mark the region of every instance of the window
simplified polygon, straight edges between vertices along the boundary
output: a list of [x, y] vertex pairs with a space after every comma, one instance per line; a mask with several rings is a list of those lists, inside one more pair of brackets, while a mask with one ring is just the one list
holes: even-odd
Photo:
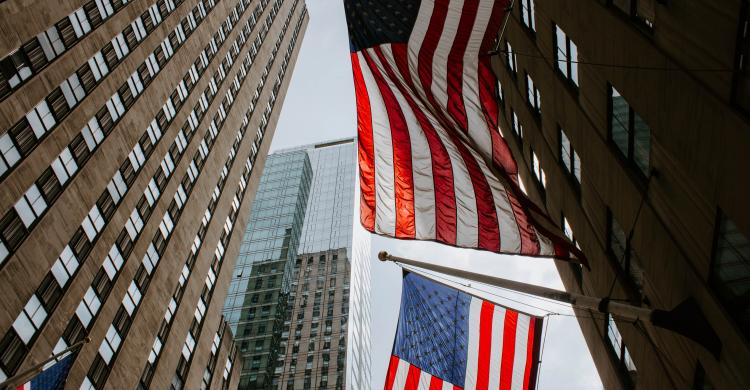
[[79, 78], [77, 74], [73, 73], [69, 78], [65, 80], [60, 84], [60, 88], [69, 106], [69, 107], [73, 107], [85, 97], [85, 91], [82, 86]]
[[529, 29], [535, 33], [535, 0], [521, 0], [521, 22]]
[[68, 147], [65, 147], [57, 158], [53, 161], [51, 165], [53, 170], [59, 181], [61, 185], [62, 184], [66, 183], [69, 178], [76, 172], [78, 168], [76, 163]]
[[31, 226], [36, 219], [40, 217], [47, 207], [47, 205], [40, 192], [36, 184], [33, 184], [19, 200], [14, 207], [23, 223], [27, 228]]
[[98, 234], [103, 229], [105, 222], [96, 204], [90, 210], [88, 214], [82, 222], [81, 226], [88, 237], [89, 241], [93, 242]]
[[0, 138], [0, 175], [4, 174], [7, 170], [20, 160], [20, 155], [13, 141], [8, 133], [4, 133]]
[[36, 137], [39, 139], [43, 137], [47, 130], [50, 130], [56, 124], [56, 120], [52, 114], [46, 101], [43, 100], [33, 109], [26, 114], [26, 118]]
[[42, 325], [47, 317], [47, 312], [38, 298], [36, 294], [33, 294], [25, 306], [23, 310], [15, 320], [12, 326], [24, 343], [28, 345], [29, 342]]
[[93, 288], [89, 287], [84, 296], [83, 299], [77, 308], [75, 312], [79, 320], [80, 320], [84, 327], [87, 327], [90, 322], [97, 314], [101, 304], [98, 296]]
[[76, 36], [80, 38], [91, 30], [90, 24], [86, 14], [83, 8], [79, 8], [68, 16], [68, 17], [73, 28]]
[[74, 274], [78, 267], [79, 262], [69, 246], [67, 244], [58, 258], [53, 265], [51, 271], [60, 286], [65, 286], [70, 277]]
[[622, 271], [626, 274], [631, 285], [630, 287], [634, 289], [639, 298], [642, 293], [643, 283], [643, 272], [637, 255], [631, 245], [630, 239], [609, 210], [608, 213], [608, 235], [607, 250], [617, 263]]
[[508, 68], [514, 76], [516, 74], [517, 66], [517, 61], [516, 54], [513, 50], [511, 44], [506, 39], [506, 63]]
[[710, 274], [710, 284], [721, 300], [724, 306], [740, 325], [740, 329], [744, 330], [745, 334], [750, 336], [750, 302], [747, 297], [750, 286], [750, 239], [735, 223], [724, 215], [720, 215], [717, 225], [718, 232], [715, 244], [714, 253]]
[[577, 152], [575, 151], [563, 129], [559, 127], [560, 143], [560, 158], [566, 171], [573, 179], [578, 188], [581, 182], [581, 174], [580, 159]]
[[48, 29], [48, 30], [37, 35], [37, 38], [48, 61], [52, 61], [55, 57], [61, 54], [65, 51], [65, 47], [61, 39], [57, 29], [54, 25]]
[[533, 173], [537, 182], [540, 186], [543, 191], [546, 187], [546, 175], [534, 150], [532, 148], [531, 152], [532, 162]]
[[88, 64], [94, 77], [97, 82], [109, 72], [108, 68], [101, 53], [102, 52], [98, 52], [88, 60]]
[[519, 139], [523, 139], [523, 126], [520, 122], [519, 119], [516, 114], [512, 109], [511, 111], [511, 126], [514, 133]]
[[649, 176], [650, 141], [651, 134], [650, 128], [613, 86], [610, 85], [609, 114], [610, 138], [627, 160], [633, 162], [638, 168], [643, 175]]
[[535, 86], [533, 81], [530, 75], [526, 73], [527, 99], [528, 104], [531, 106], [533, 112], [537, 115], [541, 115], [541, 102], [539, 89]]
[[30, 61], [24, 52], [18, 49], [16, 52], [12, 53], [0, 62], [0, 71], [8, 82], [11, 88], [14, 88], [30, 77], [32, 73], [30, 66]]
[[628, 349], [622, 340], [622, 336], [612, 315], [608, 313], [607, 318], [607, 339], [619, 363], [621, 370], [626, 374], [631, 386], [635, 384], [637, 376], [637, 370]]
[[578, 88], [578, 51], [577, 46], [565, 33], [559, 26], [555, 25], [555, 64], [558, 71], [568, 80]]

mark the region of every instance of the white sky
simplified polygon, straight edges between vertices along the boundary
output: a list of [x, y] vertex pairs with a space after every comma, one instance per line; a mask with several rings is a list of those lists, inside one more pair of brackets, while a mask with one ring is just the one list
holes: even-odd
[[[342, 0], [306, 0], [310, 16], [310, 20], [271, 148], [273, 150], [356, 135], [356, 115], [343, 4]], [[560, 289], [563, 287], [552, 260], [499, 255], [478, 251], [457, 249], [429, 242], [403, 241], [379, 237], [373, 237], [372, 288], [372, 363], [373, 389], [382, 388], [395, 330], [401, 293], [401, 269], [393, 263], [380, 263], [374, 256], [381, 249], [395, 255], [439, 263]], [[601, 389], [602, 385], [577, 323], [573, 317], [555, 316], [550, 319], [540, 368], [539, 389]], [[510, 292], [479, 286], [480, 288], [523, 303], [514, 302], [474, 290], [468, 290], [504, 305], [534, 314], [543, 314], [544, 311], [523, 305], [527, 303], [555, 312], [571, 313], [570, 309], [560, 305], [546, 303]]]

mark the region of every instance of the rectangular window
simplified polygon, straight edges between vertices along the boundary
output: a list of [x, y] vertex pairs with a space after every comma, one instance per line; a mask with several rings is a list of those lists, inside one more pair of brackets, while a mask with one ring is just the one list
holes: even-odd
[[103, 56], [101, 52], [98, 52], [88, 60], [88, 64], [94, 78], [97, 82], [106, 75], [109, 71]]
[[535, 85], [530, 75], [526, 73], [527, 99], [528, 104], [531, 106], [533, 112], [538, 115], [541, 115], [541, 104], [540, 91]]
[[750, 318], [748, 314], [750, 310], [750, 302], [747, 297], [750, 286], [750, 239], [735, 223], [724, 215], [720, 215], [717, 225], [717, 233], [712, 264], [710, 274], [710, 284], [715, 291], [730, 314], [740, 326], [746, 336], [750, 336]]
[[617, 263], [622, 271], [627, 275], [629, 282], [629, 287], [635, 290], [639, 299], [643, 291], [643, 271], [636, 253], [631, 245], [630, 238], [608, 209], [608, 233], [607, 250]]
[[580, 187], [581, 179], [581, 174], [580, 159], [577, 152], [574, 149], [570, 141], [562, 128], [559, 128], [560, 144], [560, 158], [566, 171], [573, 179], [576, 185]]
[[535, 0], [520, 0], [521, 6], [521, 22], [530, 30], [535, 32]]
[[61, 185], [66, 183], [69, 178], [77, 171], [78, 167], [68, 147], [65, 147], [61, 152], [59, 156], [52, 162], [51, 166]]
[[118, 59], [121, 60], [126, 56], [127, 56], [129, 52], [129, 48], [127, 44], [123, 34], [119, 33], [113, 38], [111, 42], [116, 54]]
[[35, 334], [43, 324], [47, 317], [47, 312], [35, 293], [29, 300], [22, 311], [12, 325], [15, 331], [16, 331], [23, 342], [28, 345], [29, 341], [33, 338]]
[[578, 87], [578, 51], [577, 46], [565, 33], [558, 25], [555, 25], [555, 65], [557, 70], [568, 80], [575, 86]]
[[546, 187], [546, 175], [536, 154], [532, 148], [531, 153], [533, 173], [538, 184], [543, 191]]
[[635, 384], [637, 377], [637, 370], [628, 349], [624, 343], [620, 332], [615, 321], [611, 314], [607, 314], [607, 339], [612, 350], [619, 363], [619, 367], [627, 376], [631, 385]]
[[52, 114], [46, 101], [42, 100], [39, 104], [26, 114], [26, 118], [38, 140], [43, 137], [47, 130], [49, 130], [56, 124], [56, 120]]
[[104, 219], [101, 214], [96, 204], [90, 210], [88, 214], [82, 222], [81, 226], [88, 237], [89, 241], [93, 242], [104, 227], [105, 223]]
[[615, 7], [620, 11], [631, 18], [650, 31], [653, 30], [655, 18], [655, 0], [609, 0], [609, 3]]
[[70, 22], [73, 27], [75, 34], [78, 38], [80, 38], [91, 30], [91, 27], [87, 16], [83, 8], [79, 8], [68, 16]]
[[738, 33], [738, 37], [736, 45], [734, 81], [732, 92], [734, 103], [740, 107], [746, 114], [750, 114], [750, 3], [744, 1], [740, 7], [740, 12], [737, 29]]
[[81, 84], [78, 75], [74, 72], [69, 78], [65, 80], [60, 84], [60, 88], [68, 104], [71, 109], [73, 107], [84, 98], [86, 93]]
[[516, 54], [513, 49], [510, 43], [506, 39], [505, 43], [506, 47], [506, 64], [508, 68], [514, 76], [516, 74], [517, 66], [517, 61]]
[[19, 161], [21, 157], [13, 141], [8, 133], [4, 133], [0, 138], [0, 175], [4, 174], [9, 168], [15, 165], [15, 163]]
[[33, 184], [19, 200], [14, 207], [20, 218], [27, 228], [31, 226], [40, 215], [46, 210], [47, 205], [40, 192], [36, 184]]
[[609, 85], [609, 124], [610, 130], [609, 135], [610, 139], [617, 147], [625, 158], [636, 165], [641, 173], [646, 176], [649, 176], [650, 170], [649, 166], [650, 162], [651, 131], [649, 126], [645, 122], [633, 109], [614, 87]]
[[26, 55], [22, 50], [18, 50], [12, 53], [0, 62], [0, 71], [2, 71], [3, 75], [11, 88], [15, 88], [32, 75], [32, 71], [30, 65], [30, 61]]
[[61, 39], [58, 31], [56, 26], [51, 26], [48, 30], [37, 35], [37, 38], [48, 61], [52, 61], [55, 57], [61, 54], [65, 51], [65, 47]]

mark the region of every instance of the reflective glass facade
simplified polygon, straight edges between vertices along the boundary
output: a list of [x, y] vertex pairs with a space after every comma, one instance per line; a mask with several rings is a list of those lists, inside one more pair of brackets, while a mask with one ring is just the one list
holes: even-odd
[[[235, 334], [243, 361], [240, 389], [320, 389], [369, 388], [369, 294], [364, 293], [369, 285], [369, 270], [360, 266], [355, 276], [352, 261], [352, 238], [354, 195], [356, 176], [356, 139], [344, 139], [278, 151], [269, 157], [252, 210], [225, 307], [225, 314]], [[348, 369], [354, 359], [357, 364], [354, 387], [348, 384]], [[358, 318], [350, 316], [350, 302], [354, 302], [352, 294], [356, 295], [356, 304], [363, 307], [355, 311]], [[357, 348], [349, 347], [348, 341], [351, 336], [357, 340]], [[357, 280], [357, 286], [351, 286], [351, 277]]]
[[300, 253], [311, 253], [346, 247], [351, 254], [352, 238], [352, 222], [356, 163], [356, 141], [349, 139], [310, 146], [306, 148], [315, 174], [311, 185], [310, 196], [300, 243]]
[[309, 158], [303, 150], [269, 155], [252, 208], [250, 220], [247, 226], [225, 304], [224, 313], [235, 336], [243, 362], [240, 380], [240, 388], [266, 388], [269, 384], [274, 362], [278, 353], [279, 337], [289, 290], [289, 275], [296, 255], [307, 203], [312, 174]]

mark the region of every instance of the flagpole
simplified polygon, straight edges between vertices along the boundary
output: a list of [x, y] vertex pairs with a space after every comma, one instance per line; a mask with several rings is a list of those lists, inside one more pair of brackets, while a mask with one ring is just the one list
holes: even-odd
[[53, 355], [47, 359], [37, 364], [23, 372], [15, 375], [0, 383], [0, 389], [15, 389], [19, 384], [23, 384], [30, 377], [34, 374], [40, 373], [45, 365], [50, 362], [65, 354], [81, 347], [90, 341], [91, 338], [87, 337], [74, 344], [58, 353]]
[[611, 301], [606, 298], [600, 298], [577, 294], [497, 277], [434, 264], [390, 255], [382, 250], [377, 257], [382, 261], [390, 261], [429, 270], [486, 284], [571, 304], [574, 308], [593, 310], [604, 313], [610, 313], [620, 318], [636, 321], [650, 322], [654, 310], [618, 302]]

